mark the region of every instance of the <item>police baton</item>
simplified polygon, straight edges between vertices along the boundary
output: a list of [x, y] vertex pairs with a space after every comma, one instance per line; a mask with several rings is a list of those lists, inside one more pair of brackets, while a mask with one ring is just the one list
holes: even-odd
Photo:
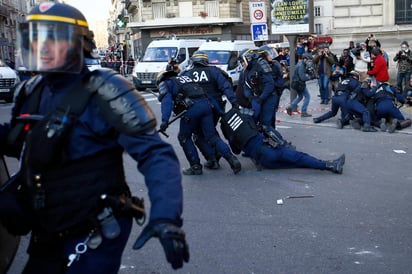
[[[187, 111], [187, 109], [184, 110], [177, 115], [172, 119], [168, 121], [167, 126], [168, 126], [174, 122], [175, 121], [182, 117]], [[162, 134], [168, 138], [169, 136], [166, 132], [160, 129], [157, 131]]]

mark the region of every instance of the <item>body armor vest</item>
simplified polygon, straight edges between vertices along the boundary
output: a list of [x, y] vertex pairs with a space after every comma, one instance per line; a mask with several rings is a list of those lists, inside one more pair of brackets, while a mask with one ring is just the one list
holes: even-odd
[[[59, 232], [81, 223], [89, 222], [93, 223], [99, 212], [103, 209], [103, 205], [99, 203], [101, 194], [119, 195], [123, 193], [130, 193], [126, 183], [123, 168], [122, 153], [121, 149], [109, 151], [104, 151], [92, 156], [66, 163], [65, 165], [37, 174], [31, 174], [27, 176], [29, 181], [28, 194], [31, 200], [38, 202], [39, 198], [44, 198], [44, 207], [33, 210], [34, 228], [38, 227], [46, 230], [50, 232]], [[43, 197], [39, 197], [39, 191], [43, 194]]]
[[246, 117], [246, 115], [241, 114], [239, 110], [233, 108], [223, 115], [221, 119], [221, 126], [222, 132], [226, 138], [232, 142], [236, 147], [242, 148], [246, 145], [249, 140], [258, 134], [256, 126], [253, 120]]
[[218, 89], [216, 81], [212, 75], [212, 70], [217, 68], [213, 66], [196, 66], [191, 69], [190, 69], [189, 73], [191, 74], [191, 78], [197, 83], [199, 83], [207, 95], [217, 100], [221, 101], [222, 99], [222, 92]]
[[206, 97], [206, 94], [204, 90], [195, 82], [188, 76], [184, 75], [182, 76], [173, 77], [172, 80], [175, 84], [177, 86], [178, 94], [181, 94], [184, 98], [188, 98], [192, 99]]

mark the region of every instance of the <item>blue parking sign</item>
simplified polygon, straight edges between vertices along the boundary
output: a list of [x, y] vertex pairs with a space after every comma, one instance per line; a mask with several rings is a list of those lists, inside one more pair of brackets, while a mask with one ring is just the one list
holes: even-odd
[[252, 24], [251, 27], [251, 31], [252, 37], [254, 41], [264, 41], [269, 39], [268, 32], [267, 24]]

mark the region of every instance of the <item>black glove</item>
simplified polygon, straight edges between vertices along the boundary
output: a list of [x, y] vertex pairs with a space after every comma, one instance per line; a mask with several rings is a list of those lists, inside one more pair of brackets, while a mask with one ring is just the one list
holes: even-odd
[[164, 121], [163, 120], [160, 126], [160, 131], [164, 131], [162, 132], [166, 131], [167, 127], [168, 129], [168, 122]]
[[133, 246], [133, 249], [141, 249], [144, 245], [150, 238], [155, 237], [159, 238], [160, 242], [163, 247], [167, 260], [172, 266], [173, 269], [177, 269], [183, 267], [183, 262], [189, 262], [189, 249], [185, 239], [185, 233], [182, 229], [175, 225], [170, 223], [160, 223], [153, 225], [149, 225], [145, 227]]

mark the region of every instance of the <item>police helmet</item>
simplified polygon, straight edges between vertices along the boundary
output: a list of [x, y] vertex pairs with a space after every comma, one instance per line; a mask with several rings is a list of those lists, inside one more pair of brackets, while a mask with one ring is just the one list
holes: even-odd
[[358, 81], [360, 79], [360, 75], [357, 71], [353, 70], [349, 72], [349, 75], [357, 79]]
[[241, 62], [245, 62], [247, 64], [253, 59], [256, 57], [256, 53], [254, 49], [251, 49], [247, 48], [242, 50], [239, 52], [239, 61]]
[[270, 56], [272, 56], [272, 59], [276, 58], [278, 55], [276, 51], [271, 47], [267, 45], [262, 45], [264, 46], [259, 47], [258, 52], [258, 54], [265, 57]]
[[83, 66], [83, 61], [84, 57], [93, 57], [92, 52], [95, 47], [93, 39], [93, 32], [89, 30], [89, 25], [83, 14], [77, 9], [69, 5], [56, 2], [42, 2], [38, 6], [34, 7], [26, 17], [26, 22], [19, 24], [17, 40], [18, 49], [17, 60], [16, 64], [19, 70], [24, 70], [42, 72], [64, 72], [79, 73]]
[[209, 65], [208, 54], [206, 52], [202, 51], [195, 51], [192, 56], [192, 63], [195, 64], [199, 64], [204, 66], [208, 66]]
[[176, 76], [179, 74], [176, 71], [172, 70], [167, 70], [165, 71], [161, 71], [157, 74], [156, 79], [156, 86], [159, 87], [159, 84], [164, 81], [174, 76]]

